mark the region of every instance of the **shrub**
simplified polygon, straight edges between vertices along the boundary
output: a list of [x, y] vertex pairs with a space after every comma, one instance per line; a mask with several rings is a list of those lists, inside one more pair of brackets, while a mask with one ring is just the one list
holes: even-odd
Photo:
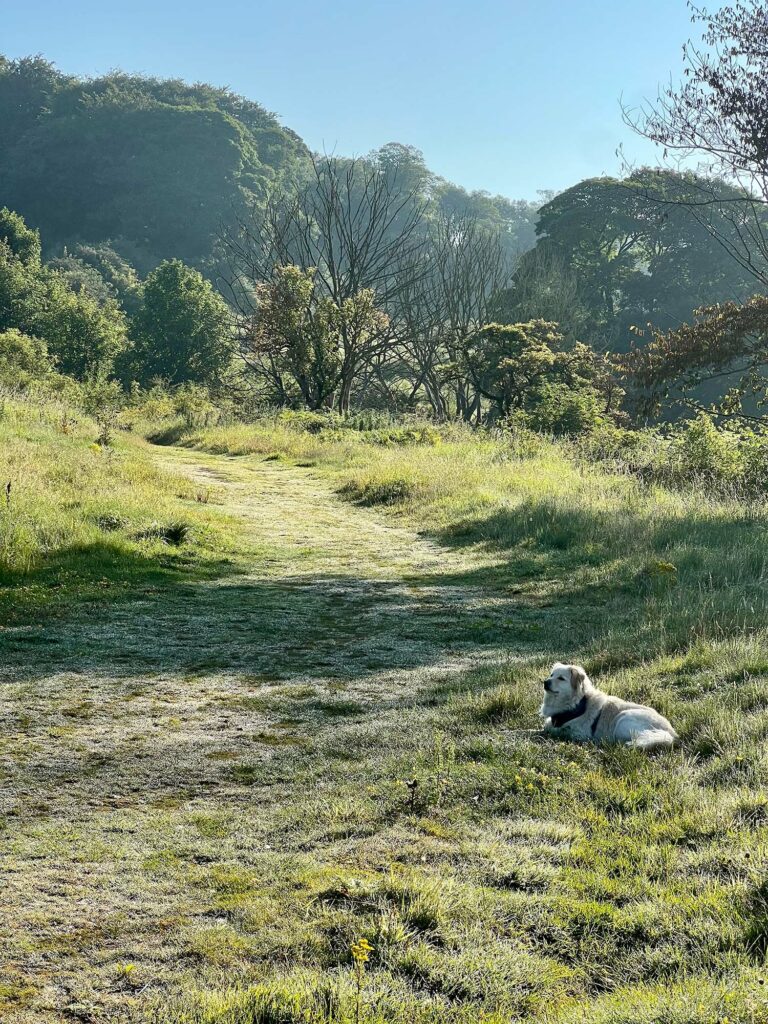
[[82, 391], [82, 404], [85, 412], [93, 418], [99, 427], [99, 434], [95, 442], [103, 446], [110, 445], [112, 438], [112, 433], [116, 425], [118, 415], [124, 403], [125, 397], [119, 382], [99, 377], [84, 383]]
[[55, 373], [53, 362], [43, 341], [12, 328], [0, 333], [0, 387], [21, 391], [26, 391], [43, 383]]
[[588, 387], [576, 389], [570, 384], [553, 383], [542, 388], [536, 404], [527, 410], [519, 412], [514, 418], [523, 424], [536, 431], [558, 435], [576, 435], [586, 433], [600, 426], [606, 419], [603, 409], [604, 404], [596, 391]]
[[728, 430], [719, 430], [708, 415], [702, 413], [694, 419], [686, 422], [674, 438], [669, 451], [673, 463], [677, 460], [682, 477], [690, 479], [696, 478], [713, 482], [736, 481], [742, 470], [742, 462], [739, 450], [739, 437]]

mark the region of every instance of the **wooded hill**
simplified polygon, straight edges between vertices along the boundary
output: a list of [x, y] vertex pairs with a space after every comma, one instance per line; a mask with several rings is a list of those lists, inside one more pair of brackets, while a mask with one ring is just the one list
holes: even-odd
[[[0, 121], [3, 143], [0, 153], [0, 204], [20, 213], [29, 225], [40, 231], [48, 256], [59, 256], [63, 247], [107, 242], [144, 274], [166, 258], [178, 258], [202, 268], [211, 262], [222, 227], [262, 201], [272, 184], [300, 175], [310, 151], [302, 140], [258, 103], [212, 85], [116, 73], [88, 80], [65, 74], [40, 56], [11, 60], [0, 56]], [[468, 211], [503, 231], [510, 250], [521, 251], [533, 245], [536, 205], [467, 191], [438, 178], [428, 170], [418, 150], [394, 143], [380, 152], [385, 159], [396, 160], [427, 197], [447, 212]]]

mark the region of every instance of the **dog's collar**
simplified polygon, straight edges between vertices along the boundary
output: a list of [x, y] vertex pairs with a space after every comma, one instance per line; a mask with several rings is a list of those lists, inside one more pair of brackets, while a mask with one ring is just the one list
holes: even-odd
[[574, 708], [564, 711], [558, 712], [550, 716], [551, 723], [554, 727], [558, 728], [583, 715], [587, 708], [588, 700], [585, 695]]

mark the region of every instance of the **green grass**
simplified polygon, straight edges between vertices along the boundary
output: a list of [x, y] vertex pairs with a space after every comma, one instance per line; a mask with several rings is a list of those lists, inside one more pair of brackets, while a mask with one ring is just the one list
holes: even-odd
[[8, 623], [27, 620], [33, 609], [37, 615], [59, 614], [73, 602], [87, 601], [97, 604], [183, 578], [219, 575], [232, 553], [225, 528], [214, 529], [203, 507], [212, 497], [187, 479], [162, 471], [148, 453], [148, 444], [135, 437], [118, 434], [113, 447], [104, 448], [93, 442], [99, 430], [88, 418], [55, 403], [28, 404], [6, 398], [0, 408], [0, 621]]
[[[347, 430], [316, 434], [269, 423], [173, 434], [182, 447], [152, 449], [124, 439], [125, 461], [154, 474], [144, 504], [133, 505], [114, 480], [102, 488], [98, 513], [123, 516], [114, 542], [145, 549], [135, 535], [154, 522], [189, 521], [200, 540], [148, 549], [173, 558], [195, 542], [194, 557], [150, 593], [127, 577], [123, 598], [100, 607], [97, 623], [77, 597], [41, 631], [34, 604], [19, 612], [13, 635], [51, 636], [30, 658], [22, 643], [6, 650], [0, 752], [4, 806], [0, 837], [8, 881], [0, 914], [0, 1007], [12, 1022], [54, 1022], [74, 1015], [180, 1024], [364, 1022], [411, 1024], [631, 1022], [694, 1024], [768, 1021], [764, 976], [768, 946], [768, 650], [763, 551], [768, 519], [764, 506], [645, 487], [629, 477], [604, 474], [549, 442], [506, 443], [452, 429], [422, 444], [380, 444]], [[541, 673], [554, 658], [582, 660], [606, 689], [659, 706], [681, 732], [681, 748], [663, 756], [545, 741], [536, 733]], [[89, 458], [87, 431], [79, 441], [21, 416], [4, 427], [15, 444], [30, 429], [42, 440], [28, 459], [60, 463], [71, 445]], [[374, 947], [358, 990], [350, 946], [363, 937]], [[217, 499], [204, 505], [191, 497], [205, 480]], [[91, 519], [77, 512], [68, 529], [89, 531]], [[38, 549], [33, 573], [59, 556]], [[50, 469], [49, 493], [67, 493]]]

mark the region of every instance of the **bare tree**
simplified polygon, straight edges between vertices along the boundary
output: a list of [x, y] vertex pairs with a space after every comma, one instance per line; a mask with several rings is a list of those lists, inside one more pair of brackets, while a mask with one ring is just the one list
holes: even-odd
[[378, 330], [370, 330], [371, 318], [360, 318], [360, 294], [373, 294], [377, 307], [387, 310], [411, 283], [414, 275], [422, 272], [425, 237], [423, 230], [424, 202], [415, 190], [401, 189], [396, 168], [383, 169], [363, 160], [346, 160], [325, 156], [313, 158], [308, 179], [294, 184], [290, 190], [273, 193], [264, 212], [256, 211], [223, 238], [230, 272], [225, 283], [246, 337], [254, 318], [259, 284], [273, 280], [277, 267], [295, 266], [304, 271], [313, 270], [316, 297], [330, 300], [338, 312], [338, 332], [341, 346], [339, 380], [334, 404], [343, 415], [349, 411], [355, 379], [364, 365], [380, 359], [394, 341], [387, 317], [377, 318]]
[[712, 14], [689, 1], [693, 21], [703, 26], [700, 45], [690, 41], [684, 46], [684, 81], [661, 90], [656, 100], [635, 111], [624, 108], [624, 121], [641, 135], [662, 146], [665, 159], [675, 157], [683, 161], [696, 157], [717, 173], [717, 178], [681, 177], [676, 197], [647, 196], [651, 201], [684, 204], [727, 252], [762, 285], [768, 285], [768, 224], [765, 213], [768, 202], [768, 4], [763, 0], [737, 0]]
[[492, 299], [509, 280], [511, 269], [498, 234], [480, 225], [476, 217], [470, 214], [438, 215], [431, 228], [423, 273], [414, 275], [397, 294], [397, 307], [392, 320], [398, 327], [403, 356], [412, 369], [412, 392], [422, 388], [436, 415], [443, 418], [452, 412], [467, 420], [479, 418], [481, 397], [465, 376], [458, 369], [469, 339], [487, 320]]

